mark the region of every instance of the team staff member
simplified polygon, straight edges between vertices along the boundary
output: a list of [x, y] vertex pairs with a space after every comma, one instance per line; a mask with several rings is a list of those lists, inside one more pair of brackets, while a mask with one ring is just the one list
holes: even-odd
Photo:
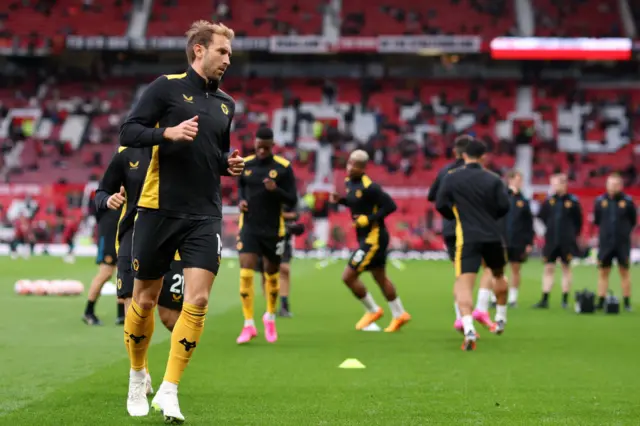
[[254, 319], [254, 272], [258, 265], [258, 260], [262, 259], [265, 282], [265, 293], [267, 301], [266, 312], [263, 317], [266, 340], [271, 343], [277, 341], [277, 331], [275, 322], [280, 283], [279, 271], [282, 257], [285, 250], [285, 240], [286, 230], [283, 209], [288, 206], [293, 207], [297, 202], [296, 183], [294, 173], [289, 161], [279, 156], [273, 155], [273, 131], [267, 127], [262, 127], [256, 132], [255, 149], [256, 155], [247, 157], [245, 170], [239, 181], [239, 206], [242, 213], [237, 248], [239, 252], [240, 272], [240, 293], [244, 318], [244, 326], [237, 340], [238, 344], [247, 343], [258, 335]]
[[521, 193], [522, 181], [522, 174], [516, 170], [511, 170], [507, 175], [508, 190], [510, 201], [510, 209], [504, 220], [508, 261], [511, 267], [511, 279], [508, 299], [508, 303], [511, 308], [516, 306], [521, 279], [521, 265], [526, 262], [527, 256], [531, 253], [535, 234], [533, 227], [533, 216], [531, 210], [529, 200]]
[[98, 250], [96, 260], [98, 266], [98, 270], [91, 283], [88, 293], [87, 302], [82, 320], [88, 325], [103, 325], [95, 314], [95, 305], [100, 295], [102, 289], [105, 283], [110, 280], [115, 270], [117, 258], [115, 243], [116, 237], [116, 231], [118, 224], [119, 212], [109, 210], [108, 211], [96, 212], [97, 225], [98, 229]]
[[351, 153], [347, 165], [347, 194], [343, 198], [334, 193], [330, 197], [330, 202], [340, 204], [348, 207], [354, 221], [359, 247], [352, 255], [342, 275], [343, 281], [352, 292], [365, 306], [366, 313], [356, 325], [356, 330], [362, 330], [381, 318], [384, 313], [367, 290], [359, 277], [362, 272], [369, 271], [382, 291], [389, 305], [393, 318], [385, 332], [396, 332], [412, 318], [405, 310], [393, 284], [386, 274], [386, 264], [389, 235], [384, 222], [385, 218], [397, 209], [395, 202], [379, 185], [373, 182], [365, 173], [366, 166], [369, 160], [368, 154], [362, 150], [357, 150]]
[[553, 286], [556, 262], [559, 258], [562, 264], [562, 308], [568, 308], [568, 296], [571, 289], [572, 276], [571, 261], [574, 255], [578, 250], [578, 239], [582, 226], [582, 209], [577, 197], [567, 192], [567, 178], [565, 174], [557, 174], [552, 176], [550, 181], [553, 193], [543, 203], [540, 209], [539, 216], [546, 226], [545, 243], [543, 250], [543, 258], [545, 263], [542, 282], [543, 290], [542, 299], [533, 308], [548, 308], [549, 294]]
[[184, 422], [177, 398], [178, 384], [202, 334], [212, 285], [219, 268], [221, 249], [221, 226], [222, 214], [220, 180], [221, 175], [240, 175], [245, 163], [236, 150], [230, 155], [230, 131], [235, 108], [235, 100], [219, 89], [220, 80], [230, 63], [234, 32], [226, 26], [197, 20], [188, 31], [186, 51], [189, 67], [185, 73], [160, 77], [150, 84], [121, 127], [120, 140], [122, 147], [154, 147], [138, 204], [138, 216], [135, 223], [132, 256], [132, 266], [135, 276], [133, 299], [125, 320], [125, 331], [130, 335], [129, 350], [131, 365], [127, 406], [130, 416], [146, 416], [150, 410], [145, 394], [145, 359], [153, 331], [153, 312], [162, 288], [164, 274], [169, 271], [176, 251], [180, 253], [184, 265], [185, 291], [183, 308], [172, 333], [170, 352], [163, 383], [152, 402], [153, 406], [162, 411], [167, 422]]
[[[437, 198], [437, 194], [443, 180], [449, 173], [458, 168], [464, 166], [464, 160], [462, 156], [469, 141], [474, 139], [468, 135], [460, 135], [454, 142], [454, 153], [456, 158], [454, 162], [450, 163], [438, 172], [435, 180], [429, 189], [428, 196], [428, 201], [435, 203]], [[456, 242], [455, 225], [455, 221], [443, 217], [442, 224], [442, 234], [450, 261], [454, 261]], [[454, 323], [454, 328], [458, 330], [462, 330], [461, 316], [458, 305], [454, 301], [454, 307], [456, 319]]]
[[494, 279], [494, 291], [497, 301], [494, 333], [503, 333], [506, 322], [507, 285], [504, 276], [504, 267], [506, 263], [501, 227], [498, 221], [509, 211], [509, 200], [505, 186], [498, 176], [482, 167], [483, 158], [486, 152], [486, 146], [481, 141], [473, 140], [468, 143], [463, 155], [465, 166], [457, 169], [443, 180], [442, 187], [437, 194], [436, 207], [443, 216], [456, 222], [456, 249], [454, 261], [456, 275], [455, 296], [461, 312], [464, 331], [463, 350], [475, 350], [477, 335], [473, 323], [472, 311], [473, 307], [473, 289], [478, 271], [483, 262], [492, 272]]
[[632, 198], [623, 192], [623, 182], [620, 174], [614, 173], [609, 176], [606, 183], [606, 193], [595, 199], [594, 212], [594, 224], [599, 227], [599, 240], [598, 263], [599, 269], [598, 292], [599, 298], [598, 309], [603, 309], [605, 298], [609, 284], [609, 278], [613, 259], [616, 259], [620, 276], [625, 310], [631, 311], [630, 299], [631, 295], [630, 264], [631, 235], [637, 223], [637, 210]]

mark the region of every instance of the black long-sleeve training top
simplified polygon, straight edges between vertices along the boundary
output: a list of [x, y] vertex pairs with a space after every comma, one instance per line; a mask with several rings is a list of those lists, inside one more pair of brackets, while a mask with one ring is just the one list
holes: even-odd
[[510, 207], [509, 211], [503, 220], [505, 228], [506, 247], [525, 247], [532, 244], [535, 236], [533, 225], [533, 217], [529, 201], [520, 191], [516, 192], [509, 190]]
[[596, 199], [594, 205], [594, 224], [599, 227], [599, 250], [612, 249], [616, 247], [631, 247], [631, 235], [637, 223], [637, 210], [632, 198], [626, 194], [622, 193], [611, 196], [604, 194]]
[[583, 221], [582, 209], [579, 201], [577, 197], [571, 194], [567, 194], [561, 195], [555, 194], [546, 198], [542, 204], [538, 216], [546, 224], [545, 244], [554, 247], [566, 247], [573, 248], [577, 243], [577, 239], [581, 232]]
[[[439, 171], [434, 182], [432, 184], [429, 189], [428, 196], [428, 201], [435, 203], [437, 198], [437, 194], [441, 186], [442, 181], [449, 173], [458, 168], [464, 166], [464, 160], [458, 158], [456, 161], [447, 165]], [[442, 230], [442, 234], [444, 238], [448, 238], [455, 237], [455, 221], [443, 217]]]
[[[218, 88], [219, 81], [205, 80], [190, 67], [185, 73], [161, 76], [148, 86], [120, 128], [120, 142], [122, 146], [135, 148], [152, 147], [151, 159], [138, 204], [141, 208], [157, 210], [166, 216], [195, 218], [204, 217], [222, 217], [220, 177], [228, 174], [228, 156], [230, 149], [230, 129], [235, 110], [235, 100]], [[163, 135], [166, 128], [175, 126], [198, 115], [198, 134], [192, 142], [174, 142], [164, 139]]]
[[[245, 169], [239, 181], [239, 199], [248, 203], [248, 211], [242, 213], [240, 226], [243, 231], [263, 236], [274, 236], [285, 237], [286, 233], [285, 221], [282, 214], [287, 207], [292, 208], [297, 204], [297, 194], [295, 177], [290, 162], [282, 157], [274, 155], [262, 160], [254, 156], [250, 156], [245, 159]], [[273, 191], [267, 191], [264, 182], [265, 178], [274, 180], [277, 186]]]
[[363, 215], [368, 217], [369, 225], [365, 227], [356, 227], [357, 236], [359, 241], [364, 241], [373, 229], [377, 229], [381, 232], [386, 233], [387, 231], [384, 219], [396, 210], [397, 206], [393, 200], [378, 184], [373, 182], [366, 174], [358, 178], [346, 178], [347, 195], [337, 202], [348, 207], [354, 219], [358, 216]]
[[442, 185], [437, 194], [436, 205], [437, 210], [445, 217], [456, 222], [456, 238], [458, 244], [489, 242], [499, 242], [503, 241], [501, 225], [499, 219], [505, 216], [509, 210], [510, 204], [506, 187], [499, 177], [493, 173], [482, 168], [480, 164], [470, 163], [448, 174], [442, 181]]
[[108, 210], [107, 201], [111, 195], [120, 191], [120, 187], [124, 185], [125, 193], [125, 203], [122, 208], [117, 230], [116, 241], [116, 252], [123, 256], [130, 256], [134, 223], [137, 210], [137, 205], [150, 161], [152, 148], [150, 147], [140, 149], [120, 147], [112, 159], [99, 184], [95, 199], [96, 207], [99, 212]]

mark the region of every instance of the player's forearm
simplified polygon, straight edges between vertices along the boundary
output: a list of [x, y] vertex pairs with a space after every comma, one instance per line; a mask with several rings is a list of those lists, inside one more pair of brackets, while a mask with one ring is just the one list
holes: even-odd
[[96, 192], [94, 201], [95, 203], [97, 212], [103, 212], [107, 210], [108, 210], [107, 202], [111, 194], [107, 193], [106, 191], [102, 189], [98, 189]]
[[288, 191], [282, 188], [277, 187], [274, 192], [275, 192], [282, 202], [290, 206], [294, 206], [297, 202], [297, 195], [295, 191]]
[[369, 216], [369, 220], [371, 223], [378, 222], [385, 219], [386, 217], [390, 215], [397, 210], [397, 205], [392, 201], [383, 205], [378, 208], [377, 212]]
[[140, 148], [160, 145], [165, 140], [164, 135], [165, 128], [150, 128], [135, 122], [126, 122], [121, 126], [120, 133], [120, 144], [125, 147]]

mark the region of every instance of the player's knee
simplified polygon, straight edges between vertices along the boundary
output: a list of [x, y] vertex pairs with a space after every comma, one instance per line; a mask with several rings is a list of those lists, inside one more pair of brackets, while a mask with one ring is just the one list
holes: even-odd
[[106, 281], [107, 280], [113, 275], [115, 268], [114, 266], [109, 265], [105, 264], [101, 264], [99, 268], [99, 276]]
[[290, 272], [290, 265], [288, 264], [280, 264], [279, 271], [282, 277], [284, 276], [285, 278], [289, 276]]
[[196, 291], [188, 295], [188, 297], [185, 296], [185, 302], [199, 307], [204, 307], [208, 306], [209, 296], [209, 291]]
[[141, 294], [139, 297], [135, 298], [136, 304], [142, 309], [146, 310], [150, 310], [154, 309], [157, 304], [156, 299], [151, 297], [150, 298], [148, 294]]
[[349, 286], [353, 284], [357, 278], [357, 275], [354, 270], [353, 270], [349, 268], [347, 270], [346, 268], [342, 275], [342, 280], [345, 284]]

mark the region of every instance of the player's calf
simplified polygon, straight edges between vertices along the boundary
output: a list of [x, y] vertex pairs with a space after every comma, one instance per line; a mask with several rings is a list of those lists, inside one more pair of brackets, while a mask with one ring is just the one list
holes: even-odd
[[542, 296], [539, 302], [534, 305], [533, 308], [538, 308], [545, 309], [549, 307], [549, 295], [554, 283], [555, 266], [555, 262], [551, 262], [547, 261], [544, 266], [542, 281]]
[[180, 315], [180, 311], [174, 309], [170, 309], [163, 306], [159, 306], [158, 311], [159, 316], [164, 326], [171, 332], [172, 332], [178, 319]]
[[381, 289], [389, 305], [393, 317], [389, 325], [385, 330], [385, 332], [393, 332], [397, 331], [411, 320], [411, 316], [405, 310], [401, 300], [397, 293], [394, 285], [386, 275], [386, 272], [384, 268], [377, 268], [370, 270], [376, 282]]
[[363, 283], [359, 279], [359, 273], [347, 265], [342, 276], [343, 281], [351, 291], [356, 298], [362, 303], [366, 311], [362, 318], [356, 323], [356, 330], [361, 330], [367, 327], [382, 317], [384, 312], [376, 303], [371, 294], [367, 290]]

